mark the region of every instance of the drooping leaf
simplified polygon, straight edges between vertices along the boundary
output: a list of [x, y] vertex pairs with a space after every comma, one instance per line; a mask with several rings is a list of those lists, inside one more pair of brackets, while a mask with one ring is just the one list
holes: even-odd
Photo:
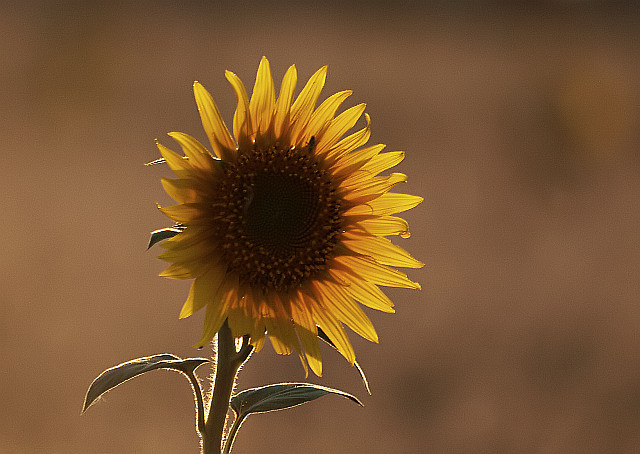
[[[370, 396], [371, 392], [369, 386], [368, 381], [363, 370], [357, 361], [354, 361], [354, 365], [359, 373], [363, 382], [364, 387]], [[318, 333], [318, 337], [319, 337], [326, 342], [335, 349], [337, 350], [337, 348], [334, 344], [326, 334], [320, 327], [317, 327]]]
[[233, 397], [230, 402], [230, 406], [234, 411], [239, 419], [245, 418], [248, 414], [272, 411], [284, 409], [299, 405], [314, 400], [327, 394], [335, 394], [345, 397], [362, 406], [364, 405], [354, 396], [342, 391], [313, 384], [307, 383], [280, 383], [246, 390], [241, 392]]
[[172, 227], [169, 227], [156, 230], [152, 232], [150, 238], [149, 243], [147, 249], [151, 248], [154, 245], [161, 241], [168, 239], [177, 235], [186, 229], [186, 227], [180, 224], [176, 224]]
[[128, 361], [104, 371], [93, 381], [88, 390], [85, 399], [82, 412], [84, 412], [103, 394], [124, 382], [138, 375], [157, 369], [170, 369], [180, 371], [186, 374], [191, 374], [198, 366], [210, 360], [203, 358], [193, 358], [183, 359], [171, 354], [159, 354], [147, 357], [143, 357]]

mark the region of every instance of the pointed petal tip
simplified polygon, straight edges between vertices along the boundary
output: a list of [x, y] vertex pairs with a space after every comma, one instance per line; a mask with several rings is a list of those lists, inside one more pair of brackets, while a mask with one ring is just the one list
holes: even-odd
[[214, 335], [210, 337], [207, 335], [204, 336], [195, 344], [192, 346], [195, 348], [201, 349], [202, 348], [210, 342], [212, 341], [215, 336], [215, 333]]
[[207, 91], [202, 84], [198, 81], [194, 81], [193, 86], [193, 88], [194, 94], [201, 93], [208, 93]]

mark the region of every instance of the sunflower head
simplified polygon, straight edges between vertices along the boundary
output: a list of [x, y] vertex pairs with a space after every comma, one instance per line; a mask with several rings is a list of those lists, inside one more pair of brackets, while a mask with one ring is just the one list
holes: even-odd
[[287, 69], [277, 99], [268, 60], [262, 57], [250, 99], [241, 80], [233, 72], [225, 72], [238, 100], [233, 122], [233, 137], [225, 124], [211, 96], [198, 81], [194, 85], [195, 100], [212, 152], [188, 134], [174, 132], [169, 134], [180, 145], [184, 156], [158, 144], [161, 155], [178, 178], [161, 180], [165, 189], [179, 204], [159, 209], [187, 229], [163, 243], [165, 251], [158, 257], [172, 263], [160, 276], [179, 279], [195, 279], [179, 317], [186, 317], [207, 306], [202, 337], [196, 345], [200, 347], [211, 341], [227, 318], [234, 337], [250, 336], [251, 343], [259, 351], [267, 334], [276, 352], [284, 355], [297, 350], [306, 371], [307, 363], [318, 376], [322, 369], [318, 339], [319, 326], [351, 364], [356, 358], [343, 324], [368, 340], [378, 342], [376, 331], [360, 305], [393, 313], [393, 304], [378, 286], [421, 288], [394, 267], [420, 268], [424, 265], [385, 237], [393, 235], [409, 237], [407, 221], [392, 215], [409, 209], [422, 202], [422, 197], [388, 192], [391, 188], [407, 179], [403, 174], [378, 175], [402, 161], [403, 152], [382, 152], [384, 145], [365, 146], [370, 137], [369, 115], [364, 128], [344, 137], [364, 113], [364, 103], [335, 114], [352, 91], [337, 92], [315, 107], [326, 78], [326, 67], [322, 67], [310, 78], [294, 102], [297, 73], [294, 65]]

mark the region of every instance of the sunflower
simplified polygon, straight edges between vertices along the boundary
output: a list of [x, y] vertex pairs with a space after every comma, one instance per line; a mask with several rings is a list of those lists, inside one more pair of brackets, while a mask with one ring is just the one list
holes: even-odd
[[320, 376], [322, 368], [318, 337], [318, 326], [352, 365], [356, 358], [343, 324], [370, 341], [378, 342], [376, 331], [360, 305], [391, 313], [394, 305], [378, 286], [421, 288], [392, 266], [419, 268], [424, 265], [385, 237], [392, 235], [409, 236], [407, 221], [392, 215], [413, 208], [424, 199], [417, 196], [388, 192], [395, 185], [407, 180], [404, 174], [377, 175], [402, 161], [404, 152], [382, 152], [384, 145], [364, 146], [370, 138], [370, 117], [365, 113], [366, 127], [343, 138], [364, 113], [365, 104], [354, 106], [336, 116], [336, 111], [352, 91], [340, 91], [315, 107], [326, 78], [326, 65], [312, 76], [294, 101], [297, 73], [294, 64], [285, 73], [277, 100], [268, 60], [262, 57], [250, 100], [242, 81], [229, 70], [225, 75], [235, 91], [237, 106], [233, 120], [233, 137], [229, 132], [211, 95], [196, 81], [193, 90], [203, 126], [209, 140], [213, 154], [192, 136], [176, 132], [168, 133], [182, 147], [183, 156], [157, 143], [160, 153], [177, 178], [162, 178], [163, 187], [179, 205], [160, 208], [169, 218], [187, 228], [162, 244], [166, 250], [158, 257], [172, 264], [159, 275], [169, 278], [194, 280], [179, 317], [187, 317], [207, 306], [202, 337], [195, 346], [201, 347], [212, 340], [226, 319], [235, 338], [247, 335], [257, 351], [261, 349], [267, 334], [277, 354], [288, 354], [296, 350], [303, 364]]

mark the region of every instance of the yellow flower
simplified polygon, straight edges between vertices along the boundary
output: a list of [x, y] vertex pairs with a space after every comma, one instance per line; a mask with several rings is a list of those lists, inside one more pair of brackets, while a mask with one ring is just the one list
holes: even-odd
[[168, 134], [180, 144], [184, 157], [159, 144], [159, 151], [178, 179], [162, 179], [163, 187], [180, 204], [160, 209], [170, 218], [187, 229], [162, 244], [166, 250], [158, 257], [172, 263], [160, 276], [179, 279], [195, 279], [179, 317], [187, 317], [206, 306], [203, 334], [196, 346], [202, 346], [211, 341], [227, 318], [234, 337], [250, 335], [250, 341], [259, 351], [267, 333], [276, 352], [285, 355], [296, 349], [306, 370], [306, 362], [318, 376], [322, 371], [317, 329], [318, 325], [352, 365], [356, 358], [343, 324], [370, 341], [379, 340], [373, 326], [358, 303], [385, 312], [394, 312], [393, 304], [378, 286], [421, 288], [392, 266], [419, 268], [424, 265], [384, 237], [391, 235], [409, 236], [407, 221], [390, 215], [410, 209], [424, 200], [420, 197], [387, 192], [407, 178], [404, 174], [377, 175], [402, 161], [404, 152], [381, 153], [385, 145], [364, 146], [370, 137], [369, 116], [365, 114], [367, 127], [342, 138], [364, 113], [365, 104], [356, 105], [335, 116], [337, 109], [352, 91], [337, 92], [315, 107], [326, 78], [326, 66], [316, 71], [293, 102], [297, 73], [293, 64], [285, 73], [277, 100], [268, 60], [262, 57], [250, 100], [240, 79], [233, 72], [225, 72], [238, 100], [233, 122], [234, 141], [209, 93], [196, 81], [194, 91], [203, 126], [214, 154], [188, 134], [175, 132]]

